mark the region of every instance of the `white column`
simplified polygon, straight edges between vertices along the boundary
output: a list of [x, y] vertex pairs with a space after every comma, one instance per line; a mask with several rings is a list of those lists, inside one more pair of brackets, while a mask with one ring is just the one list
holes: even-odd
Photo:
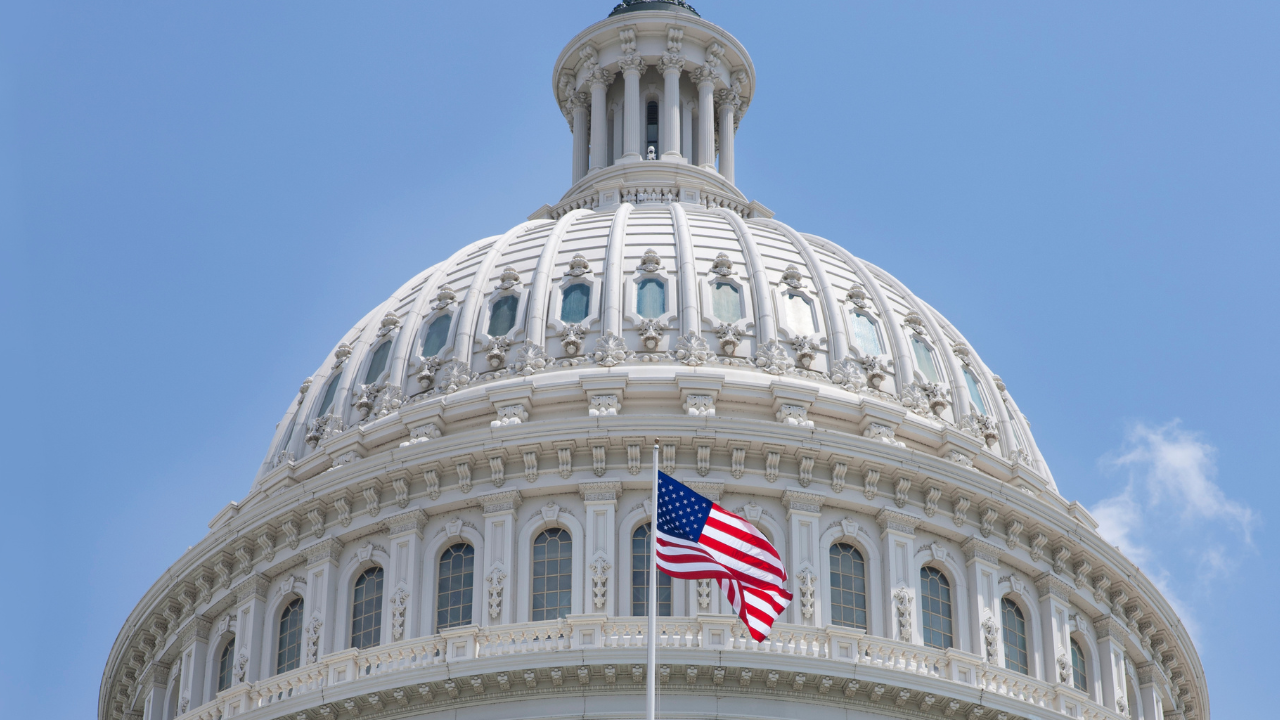
[[164, 715], [165, 710], [164, 703], [168, 677], [171, 671], [171, 666], [165, 663], [155, 662], [148, 671], [149, 675], [144, 675], [139, 692], [143, 695], [143, 720], [165, 720]]
[[[584, 501], [585, 509], [584, 535], [587, 563], [587, 580], [585, 584], [584, 613], [604, 613], [612, 616], [618, 614], [617, 587], [616, 580], [618, 569], [615, 565], [621, 561], [615, 550], [616, 525], [615, 520], [617, 496], [623, 491], [619, 481], [580, 483], [579, 491]], [[603, 604], [597, 604], [596, 589], [598, 584], [604, 595], [598, 600]]]
[[618, 62], [624, 79], [623, 126], [623, 162], [640, 161], [643, 155], [640, 146], [641, 132], [643, 124], [643, 107], [639, 92], [639, 80], [647, 68], [643, 59], [635, 55], [629, 55]]
[[[912, 572], [916, 566], [914, 555], [914, 530], [920, 521], [915, 517], [884, 508], [877, 514], [876, 519], [881, 528], [884, 576], [883, 606], [892, 610], [887, 626], [890, 639], [908, 641], [918, 645], [923, 645], [922, 624], [920, 620], [918, 589], [919, 585], [918, 573]], [[911, 618], [905, 618], [910, 634], [910, 639], [904, 637], [901, 620], [895, 598], [895, 594], [905, 594], [909, 600]]]
[[[415, 597], [415, 590], [421, 586], [421, 573], [422, 529], [428, 517], [423, 510], [415, 509], [388, 518], [386, 522], [389, 532], [389, 556], [388, 581], [383, 590], [390, 599], [393, 616], [390, 623], [390, 639], [386, 642], [395, 642], [420, 635], [421, 617], [426, 608], [425, 598]], [[398, 628], [401, 635], [395, 635]], [[395, 617], [402, 612], [403, 617]]]
[[[482, 593], [485, 600], [482, 604], [484, 611], [481, 618], [472, 620], [479, 625], [498, 625], [514, 623], [516, 599], [513, 595], [514, 588], [518, 587], [515, 571], [515, 536], [516, 511], [523, 500], [518, 490], [510, 490], [487, 495], [480, 498], [485, 522], [483, 572], [475, 581], [476, 591]], [[501, 599], [496, 606], [491, 603], [495, 599]], [[493, 609], [497, 609], [497, 617], [492, 616]]]
[[1108, 709], [1117, 710], [1117, 699], [1125, 697], [1126, 692], [1124, 676], [1124, 640], [1128, 632], [1127, 627], [1109, 615], [1094, 623], [1101, 676], [1099, 680], [1102, 692], [1103, 705]]
[[1154, 663], [1148, 663], [1137, 667], [1138, 678], [1140, 687], [1139, 692], [1144, 717], [1150, 720], [1160, 720], [1164, 718], [1162, 701], [1157, 683], [1158, 671]]
[[588, 100], [585, 93], [573, 93], [569, 99], [573, 129], [572, 183], [577, 183], [587, 172], [589, 159], [588, 155], [590, 138], [587, 124], [588, 120]]
[[242, 656], [248, 658], [244, 678], [245, 682], [253, 682], [271, 675], [274, 668], [267, 669], [265, 660], [262, 656], [263, 638], [267, 628], [264, 617], [266, 597], [269, 582], [265, 576], [255, 574], [247, 577], [231, 589], [237, 600], [236, 662], [239, 663]]
[[[209, 632], [213, 623], [198, 615], [191, 620], [181, 633], [179, 643], [182, 648], [182, 661], [180, 686], [179, 714], [203, 704], [206, 659], [208, 655]], [[185, 709], [182, 702], [186, 703]]]
[[[344, 623], [334, 616], [337, 596], [337, 574], [343, 545], [340, 541], [330, 538], [307, 548], [305, 553], [307, 562], [306, 571], [307, 583], [304, 601], [304, 651], [302, 655], [302, 664], [308, 664], [334, 650], [334, 639]], [[311, 655], [312, 642], [315, 647], [315, 660]]]
[[615, 73], [598, 68], [589, 78], [591, 111], [590, 122], [590, 171], [602, 170], [607, 164], [607, 119], [606, 90]]
[[610, 104], [610, 112], [612, 119], [610, 164], [617, 164], [621, 159], [623, 152], [623, 111], [620, 103], [616, 103]]
[[661, 155], [664, 160], [682, 160], [678, 144], [680, 140], [680, 77], [685, 61], [683, 57], [673, 53], [667, 53], [659, 63], [658, 67], [664, 79], [664, 89], [661, 140], [662, 150]]
[[714, 122], [715, 115], [713, 102], [714, 96], [714, 84], [716, 76], [712, 68], [703, 66], [695, 69], [691, 75], [698, 91], [698, 144], [696, 156], [696, 163], [699, 167], [714, 170]]
[[[991, 663], [1000, 666], [1003, 661], [1003, 648], [998, 583], [1000, 549], [995, 545], [973, 537], [961, 546], [966, 560], [967, 588], [970, 611], [970, 651]], [[995, 657], [988, 657], [983, 626], [988, 621], [995, 624], [998, 639], [995, 643]]]
[[737, 106], [734, 102], [722, 102], [719, 106], [719, 172], [730, 184], [734, 183], [734, 138], [735, 132], [734, 125]]
[[[1060, 683], [1072, 687], [1069, 617], [1070, 613], [1070, 587], [1063, 581], [1050, 573], [1044, 573], [1035, 583], [1040, 599], [1039, 607], [1041, 623], [1040, 635], [1044, 661], [1044, 678], [1051, 683]], [[1060, 676], [1058, 665], [1058, 656], [1065, 656], [1068, 670], [1067, 680], [1063, 681]]]
[[819, 495], [787, 489], [783, 495], [783, 503], [788, 509], [790, 560], [792, 587], [795, 600], [789, 609], [792, 623], [820, 627], [826, 623], [825, 605], [818, 596], [818, 589], [821, 585], [819, 574], [821, 567], [819, 542], [821, 533], [819, 525], [823, 497]]
[[696, 108], [696, 102], [692, 101], [687, 101], [682, 104], [682, 136], [681, 145], [682, 151], [685, 155], [685, 162], [690, 163], [695, 155], [694, 142], [695, 142], [694, 133], [694, 115]]

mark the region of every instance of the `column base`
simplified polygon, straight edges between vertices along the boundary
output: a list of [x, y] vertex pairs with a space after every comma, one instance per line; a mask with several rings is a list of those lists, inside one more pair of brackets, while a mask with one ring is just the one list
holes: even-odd
[[669, 151], [661, 154], [661, 160], [671, 162], [685, 162], [685, 158], [677, 151]]
[[627, 163], [640, 162], [645, 158], [638, 153], [629, 153], [624, 155], [615, 162], [615, 164], [623, 164]]

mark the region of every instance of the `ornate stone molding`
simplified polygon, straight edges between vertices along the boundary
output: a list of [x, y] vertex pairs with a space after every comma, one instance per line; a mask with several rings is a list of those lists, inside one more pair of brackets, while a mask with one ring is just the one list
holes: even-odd
[[819, 514], [825, 498], [821, 495], [789, 489], [784, 492], [782, 498], [783, 505], [788, 508], [789, 512], [801, 512]]
[[984, 541], [975, 537], [968, 540], [960, 546], [967, 561], [978, 559], [994, 565], [998, 564], [1001, 556], [1003, 552], [999, 546]]
[[519, 490], [507, 490], [505, 491], [483, 495], [476, 499], [483, 509], [484, 514], [507, 512], [514, 512], [522, 503], [523, 499]]
[[313, 565], [320, 562], [329, 561], [337, 562], [340, 558], [344, 545], [337, 539], [331, 538], [316, 543], [304, 549], [303, 553], [306, 558], [307, 565]]
[[1046, 573], [1035, 579], [1035, 586], [1041, 599], [1047, 596], [1056, 597], [1064, 602], [1070, 602], [1070, 585], [1051, 573]]
[[421, 509], [415, 509], [388, 517], [384, 522], [390, 535], [394, 536], [410, 532], [421, 532], [427, 521], [427, 513]]
[[585, 502], [599, 502], [616, 503], [618, 497], [622, 491], [622, 483], [618, 481], [581, 482], [578, 487], [579, 494]]
[[876, 523], [884, 530], [891, 530], [914, 535], [916, 528], [923, 521], [911, 515], [883, 508], [876, 516]]
[[263, 575], [257, 574], [253, 574], [240, 581], [231, 590], [231, 594], [235, 596], [237, 603], [243, 602], [253, 597], [257, 597], [265, 600], [270, 583], [270, 579]]

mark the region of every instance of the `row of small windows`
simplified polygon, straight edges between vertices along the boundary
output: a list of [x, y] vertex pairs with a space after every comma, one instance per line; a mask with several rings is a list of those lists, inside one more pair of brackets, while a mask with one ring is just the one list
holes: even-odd
[[[536, 537], [532, 546], [533, 563], [531, 621], [562, 619], [572, 611], [572, 537], [562, 528], [548, 528]], [[835, 543], [829, 548], [831, 625], [868, 630], [866, 563], [860, 551], [848, 543]], [[436, 627], [437, 631], [472, 624], [475, 552], [469, 543], [457, 543], [443, 550], [438, 564]], [[954, 646], [952, 585], [946, 574], [930, 565], [920, 568], [920, 610], [924, 645], [944, 650]], [[384, 571], [376, 565], [362, 572], [355, 581], [349, 646], [360, 650], [380, 644]], [[1001, 598], [1001, 615], [1006, 668], [1026, 675], [1030, 672], [1026, 619], [1019, 605], [1009, 598]], [[277, 674], [299, 668], [301, 660], [303, 615], [303, 599], [295, 598], [280, 612], [275, 669]], [[651, 524], [639, 525], [631, 536], [631, 615], [647, 616], [649, 571], [652, 536]], [[1073, 687], [1088, 693], [1088, 678], [1084, 651], [1074, 638], [1070, 643]], [[220, 651], [217, 668], [218, 693], [231, 686], [234, 661], [234, 638]], [[659, 571], [658, 616], [672, 616], [672, 585], [670, 577]]]

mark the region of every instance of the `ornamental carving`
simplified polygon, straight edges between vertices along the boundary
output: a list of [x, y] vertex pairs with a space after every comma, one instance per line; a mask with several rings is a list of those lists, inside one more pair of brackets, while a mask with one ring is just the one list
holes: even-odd
[[441, 365], [442, 361], [438, 356], [433, 356], [429, 358], [424, 358], [419, 355], [414, 363], [414, 366], [418, 372], [417, 379], [421, 386], [425, 390], [431, 388], [435, 378], [435, 376]]
[[340, 418], [332, 414], [326, 414], [312, 420], [309, 424], [305, 440], [313, 450], [320, 443], [343, 432], [346, 428]]
[[597, 339], [593, 358], [596, 363], [605, 367], [611, 367], [626, 361], [630, 354], [623, 339], [610, 331], [606, 331]]
[[660, 319], [652, 319], [646, 318], [641, 321], [638, 326], [638, 330], [645, 349], [651, 351], [656, 350], [665, 330], [667, 329], [667, 325]]
[[352, 347], [349, 343], [341, 342], [334, 351], [335, 363], [331, 366], [335, 370], [343, 366], [352, 353]]
[[566, 355], [570, 357], [574, 357], [581, 354], [587, 330], [582, 324], [571, 323], [565, 325], [560, 334], [562, 347]]
[[990, 416], [978, 413], [970, 413], [963, 416], [960, 421], [960, 427], [965, 432], [983, 440], [988, 447], [994, 447], [1000, 438], [997, 420]]
[[726, 253], [721, 252], [715, 258], [710, 269], [711, 273], [720, 277], [729, 277], [734, 275], [733, 263]]
[[643, 273], [655, 273], [662, 269], [660, 256], [652, 249], [647, 249], [643, 255], [640, 263], [638, 266], [638, 270]]
[[441, 432], [434, 422], [428, 424], [416, 427], [410, 429], [410, 440], [400, 443], [400, 447], [406, 447], [426, 442], [441, 437]]
[[500, 568], [495, 567], [486, 578], [488, 599], [488, 609], [491, 619], [496, 620], [500, 617], [503, 597], [504, 584], [507, 574]]
[[987, 617], [982, 621], [981, 626], [985, 650], [985, 657], [988, 662], [993, 664], [998, 663], [998, 653], [999, 629], [993, 618]]
[[926, 417], [939, 417], [946, 408], [948, 404], [944, 396], [946, 392], [939, 384], [927, 382], [913, 382], [903, 389], [901, 401], [904, 406], [916, 414]]
[[815, 423], [807, 418], [807, 408], [797, 405], [783, 404], [775, 414], [778, 421], [786, 425], [808, 428], [813, 428]]
[[923, 317], [915, 311], [909, 311], [903, 319], [904, 327], [916, 334], [922, 336], [926, 336]]
[[434, 385], [437, 392], [446, 393], [455, 392], [469, 384], [475, 378], [467, 365], [457, 360], [452, 360], [439, 367], [435, 374]]
[[597, 395], [590, 398], [588, 413], [589, 417], [616, 416], [620, 408], [620, 402], [618, 396], [614, 394], [608, 395]]
[[715, 68], [709, 65], [702, 65], [694, 68], [690, 73], [690, 79], [695, 86], [707, 83], [713, 84], [718, 78]]
[[733, 356], [741, 342], [741, 332], [735, 325], [723, 323], [720, 323], [715, 329], [721, 353], [726, 356]]
[[528, 419], [529, 415], [524, 405], [517, 404], [513, 405], [499, 407], [497, 411], [498, 418], [491, 422], [491, 427], [502, 427], [519, 424]]
[[913, 598], [910, 592], [905, 588], [900, 587], [892, 593], [900, 640], [909, 644], [912, 640], [912, 612]]
[[438, 291], [434, 302], [432, 306], [433, 311], [438, 311], [446, 309], [456, 302], [457, 298], [456, 293], [446, 284], [440, 287]]
[[391, 597], [392, 623], [392, 635], [393, 641], [400, 641], [404, 636], [406, 610], [410, 596], [410, 592], [401, 586]]
[[569, 266], [564, 275], [570, 277], [580, 277], [590, 273], [590, 269], [589, 264], [585, 256], [580, 253], [576, 253], [570, 260]]
[[1070, 662], [1065, 653], [1057, 656], [1056, 661], [1058, 672], [1058, 682], [1064, 684], [1072, 682], [1072, 668]]
[[808, 369], [817, 355], [819, 348], [817, 343], [811, 338], [800, 338], [792, 341], [792, 344], [796, 354], [796, 361], [799, 366], [803, 368]]
[[503, 270], [497, 289], [503, 291], [511, 289], [520, 283], [520, 276], [512, 267], [508, 267]]
[[871, 423], [863, 430], [862, 435], [873, 440], [901, 448], [905, 448], [905, 443], [895, 440], [895, 430], [888, 426], [877, 423]]
[[634, 72], [642, 76], [647, 69], [647, 65], [642, 57], [632, 54], [624, 57], [618, 61], [619, 70], [625, 74], [629, 72]]
[[846, 294], [846, 301], [858, 308], [865, 309], [869, 307], [868, 295], [864, 286], [860, 283], [855, 281], [851, 285]]
[[714, 359], [715, 355], [707, 342], [702, 336], [694, 332], [678, 337], [673, 354], [674, 358], [690, 366], [700, 366]]
[[755, 354], [755, 363], [757, 367], [770, 374], [777, 375], [784, 375], [793, 368], [794, 364], [790, 356], [784, 346], [776, 340], [769, 340], [758, 347]]
[[398, 328], [401, 324], [400, 318], [392, 311], [388, 311], [384, 316], [380, 322], [380, 326], [377, 332], [377, 337], [383, 337]]
[[859, 392], [867, 386], [867, 382], [862, 365], [857, 358], [848, 356], [832, 364], [829, 374], [832, 383], [850, 392]]
[[527, 343], [522, 345], [516, 350], [514, 363], [510, 366], [513, 373], [523, 376], [529, 376], [546, 368], [551, 359], [542, 347]]
[[806, 569], [801, 571], [798, 577], [799, 588], [801, 597], [802, 611], [803, 618], [807, 620], [812, 619], [814, 615], [815, 605], [815, 592], [817, 576]]
[[298, 405], [301, 405], [305, 397], [311, 386], [313, 381], [313, 377], [306, 377], [299, 388], [299, 392]]
[[715, 407], [715, 398], [709, 395], [690, 394], [686, 396], [683, 406], [688, 416], [699, 417], [714, 417], [716, 412]]
[[248, 655], [242, 652], [239, 655], [233, 667], [233, 683], [244, 683], [246, 672], [249, 661]]
[[792, 264], [786, 267], [781, 278], [782, 283], [794, 289], [799, 289], [803, 288], [803, 277], [796, 265]]
[[593, 604], [597, 611], [602, 610], [606, 605], [608, 573], [613, 566], [602, 558], [597, 558], [589, 567], [591, 574], [593, 597]]
[[484, 348], [486, 353], [486, 360], [490, 368], [496, 369], [502, 367], [505, 363], [507, 353], [512, 340], [505, 336], [492, 337]]

